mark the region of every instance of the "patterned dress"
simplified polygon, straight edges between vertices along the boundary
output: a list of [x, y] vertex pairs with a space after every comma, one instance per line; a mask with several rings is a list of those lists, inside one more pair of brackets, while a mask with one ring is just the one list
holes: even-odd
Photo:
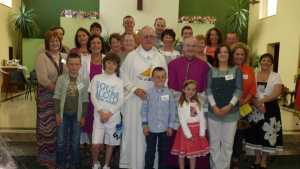
[[[254, 106], [252, 112], [249, 116], [249, 123], [251, 124], [251, 128], [249, 130], [246, 135], [246, 147], [252, 149], [257, 150], [261, 150], [264, 152], [274, 153], [276, 151], [283, 151], [283, 146], [282, 125], [280, 113], [280, 110], [277, 99], [273, 101], [264, 103], [266, 110], [264, 114], [259, 112]], [[257, 82], [257, 91], [258, 89], [262, 94], [267, 86], [267, 82]]]
[[[48, 89], [41, 85], [39, 85], [38, 88], [37, 114], [37, 124], [36, 128], [37, 146], [37, 161], [42, 165], [47, 165], [56, 164], [56, 154], [57, 134], [57, 127], [55, 118], [55, 114], [53, 113], [54, 105], [53, 98], [54, 92]], [[60, 55], [59, 61], [59, 65], [57, 65], [55, 61], [52, 57], [47, 51], [46, 53], [47, 57], [48, 57], [55, 67], [57, 71], [58, 76], [63, 74], [63, 67], [62, 58]]]

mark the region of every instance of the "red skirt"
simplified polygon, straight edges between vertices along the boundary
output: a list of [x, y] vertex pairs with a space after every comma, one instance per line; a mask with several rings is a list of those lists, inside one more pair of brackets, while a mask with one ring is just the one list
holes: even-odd
[[195, 122], [193, 123], [189, 123], [187, 124], [194, 140], [192, 141], [188, 140], [184, 134], [184, 133], [181, 126], [179, 126], [173, 146], [171, 153], [180, 157], [194, 158], [197, 157], [204, 156], [209, 153], [210, 149], [208, 145], [208, 142], [206, 138], [200, 139], [199, 130], [200, 132], [200, 126], [199, 122]]

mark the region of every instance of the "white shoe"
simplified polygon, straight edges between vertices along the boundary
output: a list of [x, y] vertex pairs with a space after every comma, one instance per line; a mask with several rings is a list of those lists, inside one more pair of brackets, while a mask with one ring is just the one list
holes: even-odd
[[101, 169], [101, 165], [99, 161], [98, 162], [98, 163], [93, 165], [92, 168], [93, 169]]
[[109, 169], [111, 168], [105, 165], [103, 168], [104, 169]]

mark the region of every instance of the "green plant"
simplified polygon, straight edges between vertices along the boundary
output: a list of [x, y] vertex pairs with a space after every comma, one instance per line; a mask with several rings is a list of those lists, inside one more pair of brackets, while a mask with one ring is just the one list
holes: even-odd
[[226, 16], [225, 18], [226, 18], [225, 28], [230, 32], [236, 32], [240, 34], [242, 33], [242, 29], [247, 28], [249, 15], [249, 11], [243, 7], [248, 4], [248, 0], [235, 0], [235, 5], [233, 6], [229, 6], [230, 10]]
[[37, 24], [36, 18], [37, 18], [36, 14], [33, 13], [34, 9], [29, 9], [27, 12], [25, 9], [25, 4], [22, 2], [21, 6], [19, 8], [19, 12], [12, 15], [12, 23], [14, 28], [16, 32], [19, 32], [22, 36], [22, 38], [31, 38], [38, 37], [40, 32], [40, 30]]

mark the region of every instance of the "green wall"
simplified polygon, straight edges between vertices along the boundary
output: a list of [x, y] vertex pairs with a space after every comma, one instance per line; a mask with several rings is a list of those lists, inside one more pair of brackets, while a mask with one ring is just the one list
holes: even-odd
[[27, 67], [28, 71], [27, 72], [27, 76], [34, 68], [35, 70], [34, 60], [35, 62], [35, 56], [37, 52], [38, 47], [43, 44], [44, 44], [44, 39], [37, 39], [27, 38], [23, 38], [22, 41], [22, 49], [23, 65]]
[[[220, 28], [223, 33], [223, 37], [225, 41], [227, 32], [225, 28], [225, 17], [229, 9], [228, 5], [234, 6], [233, 5], [235, 4], [235, 0], [179, 0], [179, 17], [184, 16], [213, 16], [217, 18], [217, 20], [216, 27]], [[248, 29], [247, 29], [245, 30], [244, 30], [240, 38], [241, 41], [247, 43], [247, 39]], [[244, 6], [249, 10], [249, 6], [248, 5]]]
[[38, 17], [38, 24], [41, 30], [40, 37], [40, 38], [44, 38], [45, 33], [49, 30], [52, 26], [61, 24], [60, 23], [60, 15], [62, 10], [66, 9], [70, 9], [78, 11], [80, 10], [88, 12], [93, 11], [98, 11], [99, 13], [99, 0], [23, 0], [26, 6], [27, 10], [31, 8], [33, 8], [35, 12], [35, 13]]

